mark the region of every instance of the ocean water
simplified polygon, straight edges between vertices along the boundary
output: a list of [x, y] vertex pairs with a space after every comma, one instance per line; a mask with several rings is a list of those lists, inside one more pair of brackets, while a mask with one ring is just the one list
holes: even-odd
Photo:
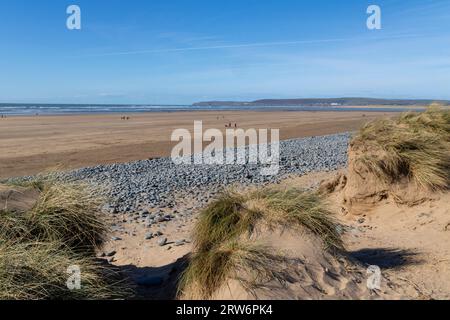
[[401, 112], [411, 110], [407, 107], [385, 108], [379, 108], [363, 107], [357, 108], [335, 107], [292, 106], [203, 106], [181, 105], [79, 105], [57, 104], [8, 104], [4, 103], [0, 105], [0, 115], [65, 115], [72, 114], [107, 114], [116, 113], [120, 114], [135, 113], [158, 112], [195, 111], [217, 111], [256, 110], [261, 110], [272, 111], [276, 110], [285, 111], [360, 111], [372, 112], [376, 111], [380, 112]]

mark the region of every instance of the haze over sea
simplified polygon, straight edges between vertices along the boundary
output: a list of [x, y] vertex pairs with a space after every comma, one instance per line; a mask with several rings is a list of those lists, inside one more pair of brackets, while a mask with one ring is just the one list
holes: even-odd
[[168, 112], [191, 111], [225, 111], [248, 110], [263, 110], [272, 111], [276, 110], [285, 111], [364, 111], [370, 112], [372, 111], [393, 112], [402, 112], [412, 109], [407, 107], [339, 107], [322, 106], [318, 107], [310, 106], [216, 106], [171, 105], [97, 105], [93, 104], [87, 105], [65, 104], [10, 104], [4, 103], [0, 105], [0, 114], [5, 115], [59, 115], [82, 114], [101, 114], [124, 113]]

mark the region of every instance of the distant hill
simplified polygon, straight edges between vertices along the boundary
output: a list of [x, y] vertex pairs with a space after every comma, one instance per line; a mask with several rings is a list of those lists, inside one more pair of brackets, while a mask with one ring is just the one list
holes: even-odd
[[434, 103], [450, 106], [450, 100], [433, 100], [395, 99], [360, 98], [351, 98], [338, 98], [316, 99], [265, 99], [248, 102], [238, 101], [208, 101], [195, 103], [193, 106], [376, 106], [422, 106]]

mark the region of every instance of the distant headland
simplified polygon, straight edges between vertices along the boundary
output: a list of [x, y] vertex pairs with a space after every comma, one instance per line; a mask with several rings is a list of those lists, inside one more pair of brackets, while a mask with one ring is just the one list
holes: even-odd
[[295, 99], [265, 99], [247, 102], [243, 101], [207, 101], [194, 103], [193, 106], [309, 106], [318, 107], [322, 106], [326, 107], [347, 106], [420, 106], [429, 105], [433, 103], [436, 103], [441, 105], [450, 106], [450, 100], [413, 99], [389, 99], [367, 98], [359, 98], [351, 97], [349, 98], [317, 98]]

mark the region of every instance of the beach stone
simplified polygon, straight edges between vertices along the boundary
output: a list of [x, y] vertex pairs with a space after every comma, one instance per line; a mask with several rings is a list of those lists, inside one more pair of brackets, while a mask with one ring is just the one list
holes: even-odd
[[154, 220], [158, 223], [161, 223], [166, 221], [167, 220], [163, 217], [158, 217]]
[[150, 232], [146, 234], [145, 237], [146, 240], [150, 240], [154, 238], [154, 236], [152, 232]]
[[185, 243], [185, 240], [180, 240], [176, 242], [175, 245], [176, 246], [181, 246], [185, 245], [186, 241]]
[[166, 245], [168, 241], [168, 240], [167, 238], [163, 238], [158, 241], [158, 245], [162, 247]]

